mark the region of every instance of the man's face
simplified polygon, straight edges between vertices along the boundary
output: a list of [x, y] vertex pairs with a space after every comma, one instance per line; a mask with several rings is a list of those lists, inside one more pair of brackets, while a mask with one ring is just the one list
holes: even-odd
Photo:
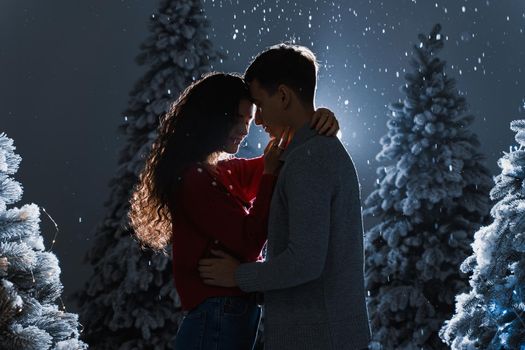
[[249, 85], [250, 93], [257, 108], [255, 114], [255, 125], [261, 125], [263, 128], [272, 138], [280, 136], [286, 125], [283, 124], [283, 120], [285, 120], [278, 93], [271, 95], [260, 85], [257, 79], [254, 79]]

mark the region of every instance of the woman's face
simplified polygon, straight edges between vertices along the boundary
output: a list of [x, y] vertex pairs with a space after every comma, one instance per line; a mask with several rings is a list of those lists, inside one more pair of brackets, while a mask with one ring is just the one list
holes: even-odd
[[235, 154], [239, 151], [239, 147], [242, 142], [248, 134], [249, 130], [253, 117], [254, 105], [248, 100], [244, 99], [240, 101], [238, 109], [238, 119], [236, 124], [235, 124], [230, 132], [224, 148], [225, 152], [231, 154]]

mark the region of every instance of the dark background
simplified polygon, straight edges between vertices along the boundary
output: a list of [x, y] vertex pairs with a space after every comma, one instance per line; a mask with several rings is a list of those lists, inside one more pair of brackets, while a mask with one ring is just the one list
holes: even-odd
[[[509, 127], [510, 120], [524, 118], [525, 2], [513, 0], [438, 1], [418, 0], [375, 1], [217, 1], [205, 0], [204, 8], [211, 25], [210, 36], [216, 47], [228, 54], [228, 58], [213, 68], [217, 70], [243, 72], [252, 57], [267, 46], [286, 40], [309, 46], [316, 54], [321, 64], [316, 104], [331, 107], [341, 122], [344, 142], [357, 165], [364, 199], [371, 191], [375, 182], [376, 154], [380, 151], [379, 138], [386, 133], [386, 105], [404, 96], [399, 92], [405, 70], [410, 71], [409, 58], [418, 33], [428, 33], [435, 22], [441, 23], [446, 41], [441, 57], [448, 61], [446, 71], [457, 79], [459, 91], [465, 95], [476, 120], [473, 126], [482, 144], [481, 150], [487, 157], [487, 165], [494, 175], [498, 174], [497, 159], [515, 143]], [[44, 208], [58, 224], [57, 242], [51, 247], [55, 227], [43, 211], [41, 229], [48, 249], [52, 248], [60, 260], [65, 304], [68, 311], [77, 311], [67, 296], [83, 286], [91, 267], [82, 265], [82, 258], [90, 246], [94, 228], [104, 216], [103, 202], [109, 197], [108, 182], [116, 170], [117, 155], [124, 142], [116, 130], [128, 101], [128, 92], [146, 69], [134, 63], [139, 45], [148, 35], [148, 18], [155, 10], [158, 2], [149, 0], [104, 1], [100, 0], [1, 0], [0, 5], [0, 130], [12, 138], [23, 160], [15, 179], [22, 183], [24, 196], [17, 206], [33, 202]], [[266, 139], [258, 127], [252, 127], [248, 144], [256, 149]]]

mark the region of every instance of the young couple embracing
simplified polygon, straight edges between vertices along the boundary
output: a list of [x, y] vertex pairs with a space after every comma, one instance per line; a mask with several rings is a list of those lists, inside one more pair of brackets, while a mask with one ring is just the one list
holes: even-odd
[[[280, 43], [260, 53], [249, 66], [243, 76], [221, 73], [207, 74], [184, 90], [160, 122], [157, 136], [131, 199], [130, 221], [141, 244], [159, 250], [172, 243], [174, 281], [185, 314], [175, 338], [176, 349], [253, 349], [263, 305], [265, 349], [367, 349], [370, 337], [364, 286], [364, 257], [360, 186], [353, 161], [336, 135], [339, 130], [338, 121], [330, 110], [314, 108], [318, 65], [314, 55], [307, 47]], [[249, 130], [252, 120], [271, 136], [262, 156], [250, 159], [234, 158]]]

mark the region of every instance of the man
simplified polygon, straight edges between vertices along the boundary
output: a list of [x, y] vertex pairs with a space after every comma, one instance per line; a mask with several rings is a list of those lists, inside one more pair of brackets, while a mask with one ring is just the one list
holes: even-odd
[[245, 78], [257, 108], [256, 124], [261, 125], [273, 136], [280, 135], [285, 128], [290, 128], [293, 137], [280, 158], [283, 163], [271, 202], [266, 261], [242, 264], [221, 251], [214, 251], [221, 259], [201, 259], [199, 270], [205, 283], [224, 287], [238, 286], [245, 292], [264, 292], [265, 320], [265, 345], [267, 349], [367, 349], [370, 338], [364, 286], [364, 262], [363, 233], [359, 183], [354, 164], [338, 138], [319, 136], [310, 126], [314, 112], [314, 99], [318, 66], [312, 52], [305, 47], [281, 44], [260, 53], [246, 71]]

